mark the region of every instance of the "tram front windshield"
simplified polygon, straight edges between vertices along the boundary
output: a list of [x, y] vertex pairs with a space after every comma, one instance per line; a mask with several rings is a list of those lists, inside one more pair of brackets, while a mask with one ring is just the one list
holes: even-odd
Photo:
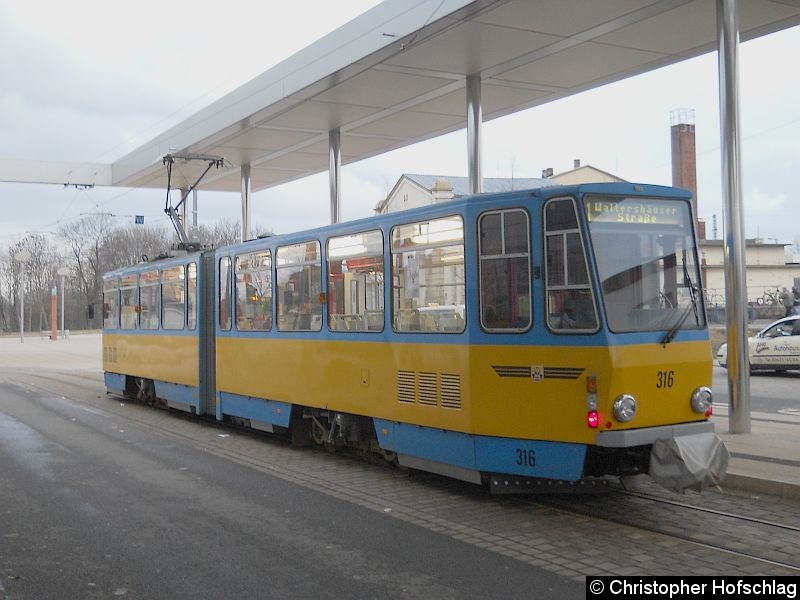
[[663, 330], [668, 332], [665, 341], [669, 341], [678, 329], [699, 329], [705, 326], [705, 317], [699, 289], [699, 275], [693, 231], [688, 204], [684, 202], [641, 198], [609, 198], [587, 196], [584, 200], [595, 261], [597, 268], [609, 328], [615, 332], [629, 332]]

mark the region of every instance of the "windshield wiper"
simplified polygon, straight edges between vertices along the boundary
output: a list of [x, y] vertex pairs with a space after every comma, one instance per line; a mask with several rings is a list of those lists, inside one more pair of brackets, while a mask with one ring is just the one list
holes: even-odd
[[693, 310], [697, 326], [700, 324], [697, 303], [697, 290], [690, 276], [686, 263], [686, 252], [684, 249], [682, 262], [684, 279], [684, 284], [688, 289], [691, 303], [684, 311], [679, 319], [675, 323], [666, 333], [660, 342], [664, 346], [672, 341], [692, 311]]
[[[687, 306], [681, 316], [675, 323], [666, 333], [661, 342], [662, 345], [665, 345], [672, 341], [677, 332], [682, 326], [691, 312], [692, 312], [692, 305]], [[693, 302], [694, 305], [694, 299]]]

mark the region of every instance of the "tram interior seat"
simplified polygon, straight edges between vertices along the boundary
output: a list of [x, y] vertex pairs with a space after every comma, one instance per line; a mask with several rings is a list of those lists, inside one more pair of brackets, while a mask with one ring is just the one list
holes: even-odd
[[379, 331], [383, 329], [384, 319], [384, 312], [381, 310], [376, 310], [374, 311], [367, 311], [366, 315], [367, 323], [367, 329], [370, 331]]
[[400, 309], [395, 316], [395, 329], [399, 331], [420, 331], [420, 320], [419, 311], [416, 309]]
[[359, 331], [363, 329], [363, 321], [361, 316], [356, 314], [347, 314], [345, 315], [341, 315], [341, 318], [344, 325], [344, 329], [350, 331]]
[[461, 315], [455, 312], [441, 314], [439, 321], [439, 326], [442, 331], [449, 332], [458, 332], [463, 331], [465, 323]]

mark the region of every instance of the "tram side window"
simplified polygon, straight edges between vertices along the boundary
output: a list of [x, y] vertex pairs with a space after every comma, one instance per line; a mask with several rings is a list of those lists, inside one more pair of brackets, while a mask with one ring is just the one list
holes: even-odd
[[586, 257], [573, 200], [568, 198], [549, 201], [545, 208], [547, 312], [548, 326], [555, 331], [592, 331], [597, 329], [598, 324], [596, 307], [588, 273]]
[[158, 329], [159, 323], [158, 295], [159, 285], [158, 270], [154, 270], [141, 273], [139, 279], [139, 294], [140, 298], [139, 307], [139, 327], [142, 329], [153, 330]]
[[320, 331], [322, 320], [322, 305], [320, 299], [322, 284], [321, 253], [320, 244], [317, 240], [278, 248], [276, 254], [277, 297], [276, 304], [278, 329], [282, 331]]
[[481, 323], [484, 328], [491, 331], [502, 331], [506, 330], [521, 331], [529, 328], [532, 320], [531, 299], [529, 223], [527, 213], [520, 209], [483, 214], [479, 221], [480, 257], [480, 283]]
[[132, 330], [136, 328], [138, 310], [137, 299], [137, 278], [136, 273], [122, 276], [120, 294], [120, 327], [124, 330]]
[[163, 269], [161, 278], [162, 282], [161, 286], [162, 306], [162, 325], [165, 330], [180, 330], [184, 328], [185, 316], [185, 270], [183, 265], [172, 267]]
[[230, 301], [231, 287], [230, 273], [231, 269], [231, 261], [230, 257], [222, 257], [219, 262], [219, 326], [221, 330], [228, 331], [231, 329], [231, 303]]
[[329, 328], [334, 331], [382, 331], [384, 323], [384, 269], [383, 236], [382, 231], [378, 230], [328, 239], [327, 247], [328, 267], [328, 304]]
[[103, 325], [104, 329], [117, 329], [119, 325], [119, 279], [104, 280], [103, 295]]
[[194, 330], [196, 326], [197, 306], [197, 264], [193, 262], [188, 264], [187, 269], [187, 325], [190, 330]]
[[438, 219], [397, 226], [392, 231], [392, 317], [394, 330], [400, 332], [462, 332], [465, 327], [465, 276], [463, 219], [457, 215]]
[[270, 251], [261, 251], [236, 256], [235, 261], [236, 287], [236, 324], [237, 330], [268, 331], [272, 326], [272, 279], [271, 256]]

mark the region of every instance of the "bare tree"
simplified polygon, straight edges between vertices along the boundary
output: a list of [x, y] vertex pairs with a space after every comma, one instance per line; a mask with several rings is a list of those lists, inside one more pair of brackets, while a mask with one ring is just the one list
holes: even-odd
[[128, 226], [110, 231], [103, 241], [102, 254], [102, 261], [104, 265], [104, 272], [125, 266], [133, 265], [156, 257], [169, 249], [171, 241], [170, 233], [164, 226], [152, 226], [130, 225]]
[[224, 219], [216, 222], [213, 226], [202, 224], [193, 232], [201, 243], [213, 247], [219, 247], [234, 244], [240, 242], [241, 228], [239, 221]]
[[[13, 315], [4, 314], [4, 321], [9, 325], [14, 322], [19, 328], [19, 304], [20, 292], [24, 293], [26, 304], [26, 322], [23, 329], [30, 331], [34, 329], [33, 324], [37, 322], [37, 327], [41, 328], [49, 324], [49, 310], [51, 290], [54, 280], [54, 273], [58, 263], [58, 254], [56, 248], [42, 235], [35, 234], [27, 236], [18, 242], [10, 246], [2, 262], [3, 279], [10, 298], [5, 305], [13, 308]], [[25, 263], [14, 262], [14, 255], [23, 250], [30, 252], [31, 258]], [[25, 274], [25, 286], [22, 290], [22, 273], [23, 269]]]
[[58, 233], [65, 241], [70, 251], [70, 261], [74, 276], [73, 282], [83, 297], [83, 302], [87, 309], [87, 319], [91, 319], [95, 300], [99, 297], [102, 287], [102, 275], [106, 266], [102, 263], [101, 254], [104, 240], [113, 228], [113, 221], [109, 215], [90, 215], [60, 228]]

